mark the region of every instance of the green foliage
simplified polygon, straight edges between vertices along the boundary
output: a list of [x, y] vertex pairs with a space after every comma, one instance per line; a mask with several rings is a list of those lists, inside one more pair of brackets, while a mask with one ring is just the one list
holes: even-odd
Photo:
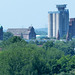
[[73, 50], [75, 47], [75, 41], [64, 42], [56, 41], [58, 42], [49, 41], [43, 44], [43, 47], [39, 47], [35, 44], [39, 44], [39, 43], [36, 39], [35, 43], [33, 42], [32, 42], [28, 44], [22, 39], [19, 37], [15, 36], [11, 38], [6, 41], [4, 41], [0, 43], [1, 47], [4, 50], [0, 51], [0, 75], [74, 75], [75, 73], [75, 57], [74, 53], [71, 53], [75, 50]]
[[63, 35], [62, 39], [66, 39], [66, 35]]
[[[54, 46], [56, 48], [60, 50], [64, 51], [65, 55], [69, 55], [67, 54], [74, 55], [75, 54], [74, 50], [74, 46], [72, 41], [70, 42], [56, 42]], [[72, 47], [72, 45], [73, 45], [73, 46]]]
[[19, 37], [15, 36], [11, 37], [11, 38], [7, 40], [2, 42], [3, 43], [0, 43], [1, 44], [1, 48], [3, 48], [4, 50], [4, 48], [9, 46], [10, 45], [14, 43], [19, 43], [17, 42], [21, 43], [25, 43], [26, 45], [26, 42], [24, 40]]
[[47, 42], [44, 41], [34, 40], [35, 41], [32, 40], [27, 43], [31, 44], [42, 45]]
[[4, 41], [9, 39], [9, 38], [13, 37], [13, 34], [9, 32], [4, 32], [3, 35], [3, 39]]
[[15, 36], [10, 39], [8, 41], [12, 43], [19, 42], [22, 40], [20, 37]]
[[70, 70], [68, 63], [70, 60], [71, 59], [69, 55], [68, 56], [64, 56], [60, 58], [57, 62], [57, 65], [58, 63], [61, 67], [60, 72], [64, 72], [62, 71], [67, 72]]
[[64, 54], [64, 52], [55, 48], [51, 47], [53, 48], [50, 48], [46, 51], [47, 55], [46, 55], [48, 59], [60, 59]]
[[[69, 32], [69, 39], [72, 39], [72, 36]], [[63, 35], [62, 39], [66, 39], [66, 35]]]
[[54, 44], [53, 41], [47, 41], [43, 46], [43, 47], [46, 51], [47, 49], [53, 47]]

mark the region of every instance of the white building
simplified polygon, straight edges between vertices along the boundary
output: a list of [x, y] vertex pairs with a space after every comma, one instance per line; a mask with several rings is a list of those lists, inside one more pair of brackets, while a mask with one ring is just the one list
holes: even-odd
[[69, 10], [64, 8], [66, 8], [66, 7], [65, 3], [64, 5], [56, 5], [56, 6], [58, 9], [58, 11], [52, 11], [54, 12], [50, 11], [48, 13], [48, 37], [57, 37], [58, 31], [61, 38], [62, 37], [64, 36], [62, 35], [66, 35], [69, 29]]

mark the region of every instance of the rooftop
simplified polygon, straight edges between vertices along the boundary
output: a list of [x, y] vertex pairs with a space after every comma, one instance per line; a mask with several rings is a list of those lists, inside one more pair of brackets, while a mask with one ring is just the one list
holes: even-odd
[[60, 13], [60, 11], [49, 11], [48, 13], [52, 14], [53, 13]]
[[67, 4], [62, 4], [64, 5], [56, 5], [56, 9], [57, 7], [59, 11], [62, 10], [64, 10], [65, 9]]

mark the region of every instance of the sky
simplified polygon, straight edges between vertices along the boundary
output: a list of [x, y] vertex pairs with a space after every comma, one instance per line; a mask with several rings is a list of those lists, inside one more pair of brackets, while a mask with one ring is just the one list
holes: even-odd
[[0, 24], [2, 25], [4, 29], [13, 28], [28, 28], [29, 26], [33, 26], [35, 28], [47, 28], [48, 26], [48, 11], [57, 11], [56, 6], [58, 4], [67, 4], [67, 8], [65, 9], [69, 9], [69, 12], [70, 18], [75, 18], [75, 8], [74, 10], [75, 4], [75, 0], [0, 0]]

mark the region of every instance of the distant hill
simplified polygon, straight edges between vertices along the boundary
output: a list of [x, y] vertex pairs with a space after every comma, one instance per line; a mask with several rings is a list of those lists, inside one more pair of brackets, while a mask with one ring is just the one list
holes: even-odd
[[44, 31], [47, 32], [48, 30], [48, 28], [39, 28], [34, 30], [40, 31]]
[[48, 28], [37, 28], [39, 29], [35, 29], [36, 34], [39, 35], [47, 35], [48, 33]]

